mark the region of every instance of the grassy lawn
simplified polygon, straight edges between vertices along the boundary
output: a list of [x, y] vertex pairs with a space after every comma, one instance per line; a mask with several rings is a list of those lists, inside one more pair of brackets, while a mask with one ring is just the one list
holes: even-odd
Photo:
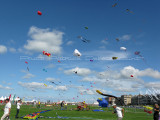
[[[57, 117], [56, 112], [59, 116], [64, 117], [68, 117], [68, 119], [77, 120], [82, 120], [82, 118], [88, 120], [118, 120], [115, 118], [117, 118], [115, 114], [112, 114], [112, 108], [109, 108], [108, 110], [105, 108], [103, 108], [104, 112], [93, 112], [92, 110], [86, 111], [78, 111], [76, 110], [76, 106], [68, 106], [67, 110], [60, 110], [60, 108], [46, 107], [42, 105], [40, 109], [36, 108], [32, 106], [23, 105], [20, 110], [19, 117], [32, 113], [45, 110], [52, 110], [50, 111], [45, 113], [41, 113], [40, 116], [43, 116], [48, 117], [46, 116], [53, 117]], [[143, 112], [143, 110], [136, 110], [132, 108], [133, 109], [129, 108], [131, 109], [125, 109], [125, 115], [123, 120], [152, 120], [152, 115], [148, 115], [147, 113]], [[11, 114], [10, 116], [11, 120], [15, 120], [16, 108], [16, 106], [14, 105], [12, 105]], [[101, 109], [98, 107], [91, 107], [91, 109]], [[51, 119], [58, 120], [63, 119], [61, 118], [53, 118]], [[39, 118], [39, 120], [45, 120], [48, 118]], [[2, 110], [0, 113], [0, 116], [2, 116], [3, 112]], [[1, 110], [4, 106], [0, 106]], [[19, 120], [21, 119], [16, 119]]]

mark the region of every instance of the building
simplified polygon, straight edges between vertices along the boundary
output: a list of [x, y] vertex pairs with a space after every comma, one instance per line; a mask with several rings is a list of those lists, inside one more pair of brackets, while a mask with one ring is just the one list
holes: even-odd
[[152, 105], [156, 103], [158, 103], [159, 105], [160, 101], [160, 95], [151, 95], [145, 94], [147, 95], [142, 95], [138, 94], [140, 95], [135, 95], [133, 96], [131, 102], [132, 100], [131, 104], [134, 105]]
[[114, 97], [106, 97], [105, 99], [107, 100], [110, 105], [115, 104], [116, 101]]
[[130, 105], [131, 103], [132, 95], [122, 95], [121, 97], [121, 101], [126, 105]]

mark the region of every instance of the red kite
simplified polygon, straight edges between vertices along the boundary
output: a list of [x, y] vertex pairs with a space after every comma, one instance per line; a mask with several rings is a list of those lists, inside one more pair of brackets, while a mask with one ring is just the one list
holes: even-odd
[[37, 13], [38, 15], [42, 15], [42, 14], [39, 10]]

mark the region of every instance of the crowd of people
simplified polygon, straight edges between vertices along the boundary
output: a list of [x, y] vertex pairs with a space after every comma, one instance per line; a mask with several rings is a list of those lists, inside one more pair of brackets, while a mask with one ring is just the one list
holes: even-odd
[[[3, 108], [4, 113], [1, 118], [1, 120], [6, 120], [4, 119], [10, 120], [9, 116], [10, 118], [11, 107], [11, 103], [9, 99], [7, 98], [5, 101], [5, 105], [4, 110]], [[125, 113], [123, 108], [118, 107], [116, 104], [113, 104], [112, 106], [114, 110], [113, 114], [117, 114], [117, 120], [122, 120], [124, 116], [124, 112]], [[153, 110], [154, 111], [153, 116], [153, 120], [159, 120], [159, 115], [160, 109], [158, 104], [155, 104]], [[18, 117], [19, 111], [20, 113], [20, 108], [22, 104], [21, 100], [18, 100], [16, 104], [17, 106], [17, 111], [15, 117], [16, 120]], [[81, 108], [78, 107], [81, 105], [77, 105], [77, 109], [82, 110], [82, 107], [84, 111], [87, 107], [87, 104], [84, 102], [82, 102]], [[67, 102], [66, 104], [63, 100], [60, 104], [61, 108], [61, 110], [66, 110], [67, 104]], [[40, 108], [40, 101], [38, 104], [38, 108]]]

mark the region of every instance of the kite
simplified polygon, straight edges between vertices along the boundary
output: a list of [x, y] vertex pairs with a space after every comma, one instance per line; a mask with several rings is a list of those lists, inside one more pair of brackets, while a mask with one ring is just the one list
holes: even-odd
[[81, 42], [89, 43], [91, 41], [89, 40], [88, 40], [85, 38], [81, 36], [79, 36], [77, 37], [83, 41]]
[[126, 51], [127, 49], [128, 48], [122, 47], [120, 47], [120, 50]]
[[12, 104], [14, 104], [14, 99], [15, 101], [16, 94], [15, 94], [12, 101]]
[[46, 111], [41, 111], [30, 114], [20, 117], [23, 119], [36, 120], [38, 120], [38, 117], [40, 113], [44, 113], [52, 110], [44, 110]]
[[10, 93], [9, 100], [10, 102], [11, 95]]
[[47, 85], [45, 83], [44, 85], [47, 87]]
[[77, 74], [77, 71], [72, 71], [76, 73], [74, 74]]
[[113, 61], [114, 60], [118, 59], [118, 57], [112, 57]]
[[88, 27], [83, 27], [86, 29], [88, 29]]
[[131, 11], [128, 9], [126, 9], [126, 13], [127, 12], [133, 13], [133, 11]]
[[137, 51], [133, 54], [138, 55], [140, 55], [141, 57], [140, 52], [141, 51]]
[[46, 68], [45, 70], [44, 68], [43, 71], [47, 72]]
[[92, 58], [90, 61], [91, 62], [93, 62]]
[[132, 74], [130, 77], [134, 77]]
[[93, 87], [92, 84], [91, 87]]
[[51, 54], [47, 52], [43, 51], [43, 55], [45, 55], [49, 57], [51, 56]]
[[79, 57], [81, 56], [81, 53], [76, 49], [75, 48], [73, 55]]
[[83, 93], [79, 93], [82, 95], [83, 95]]
[[29, 68], [27, 67], [28, 72], [29, 70]]
[[114, 7], [118, 4], [116, 3], [111, 6]]
[[89, 89], [86, 90], [89, 91]]
[[27, 63], [29, 62], [25, 61], [26, 64], [29, 64]]
[[104, 98], [98, 98], [97, 102], [99, 103], [99, 106], [104, 107], [108, 107], [108, 101]]
[[57, 84], [56, 83], [51, 81], [51, 83], [56, 84], [54, 85], [59, 85]]
[[118, 100], [121, 104], [121, 105], [125, 105], [124, 104], [121, 100], [122, 99], [118, 99], [118, 97], [111, 95], [102, 93], [101, 91], [97, 90], [95, 91], [101, 95], [111, 97], [113, 97]]
[[58, 60], [59, 64], [60, 63], [62, 62]]
[[42, 12], [38, 11], [37, 13], [38, 15], [42, 15]]
[[116, 41], [119, 42], [120, 41], [119, 38], [116, 38]]

